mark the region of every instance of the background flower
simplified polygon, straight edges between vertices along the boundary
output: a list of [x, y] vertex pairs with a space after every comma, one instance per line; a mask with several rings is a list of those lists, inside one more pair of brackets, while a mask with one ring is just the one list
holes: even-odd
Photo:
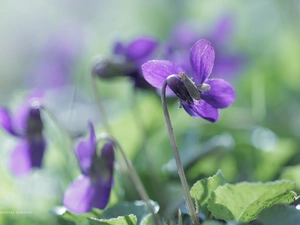
[[104, 144], [101, 150], [101, 155], [98, 155], [97, 150], [97, 142], [93, 125], [89, 123], [90, 135], [88, 139], [80, 142], [75, 151], [82, 173], [67, 189], [64, 195], [63, 202], [67, 209], [75, 213], [80, 213], [89, 212], [93, 208], [103, 209], [107, 206], [109, 199], [111, 189], [113, 185], [113, 175], [114, 153], [113, 145], [110, 141]]
[[188, 73], [192, 72], [188, 58], [189, 52], [190, 49], [197, 40], [201, 38], [205, 38], [211, 42], [215, 49], [216, 53], [214, 68], [212, 72], [212, 77], [223, 77], [227, 79], [237, 74], [245, 63], [246, 61], [246, 57], [237, 51], [230, 51], [228, 47], [235, 32], [235, 24], [234, 20], [231, 16], [226, 14], [219, 18], [219, 20], [210, 28], [201, 28], [200, 22], [193, 21], [182, 21], [174, 26], [169, 39], [166, 45], [168, 49], [166, 53], [166, 59], [174, 62], [181, 67]]
[[38, 56], [37, 62], [32, 67], [31, 71], [29, 72], [31, 79], [30, 78], [27, 86], [42, 89], [50, 89], [57, 88], [71, 84], [72, 79], [74, 79], [73, 75], [76, 68], [76, 64], [79, 60], [80, 56], [83, 52], [84, 42], [84, 36], [81, 28], [79, 23], [77, 24], [68, 24], [54, 32], [51, 33]]
[[40, 113], [40, 96], [35, 95], [31, 95], [18, 109], [12, 116], [8, 109], [4, 107], [0, 108], [0, 125], [9, 133], [14, 136], [18, 138], [18, 142], [16, 146], [12, 152], [10, 158], [10, 167], [13, 174], [19, 176], [24, 175], [31, 171], [34, 168], [41, 168], [44, 154], [46, 146], [46, 142], [43, 135], [43, 124]]
[[154, 56], [154, 52], [156, 51], [158, 46], [158, 42], [154, 38], [146, 37], [142, 37], [134, 40], [126, 44], [119, 41], [115, 42], [113, 49], [113, 56], [109, 59], [102, 61], [95, 66], [93, 70], [94, 73], [103, 78], [109, 78], [117, 76], [129, 76], [133, 83], [135, 88], [144, 89], [148, 89], [151, 87], [144, 79], [141, 73], [140, 66], [149, 59]]

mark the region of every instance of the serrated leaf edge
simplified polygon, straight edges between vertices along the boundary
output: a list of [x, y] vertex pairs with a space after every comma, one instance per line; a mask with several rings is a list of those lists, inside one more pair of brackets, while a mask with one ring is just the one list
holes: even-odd
[[[190, 189], [190, 193], [194, 187], [195, 188], [196, 185], [199, 185], [197, 184], [202, 182], [200, 181], [204, 182], [214, 179], [220, 174], [224, 181], [225, 182], [226, 182], [224, 178], [224, 176], [221, 170], [218, 170], [215, 175], [205, 178], [204, 178], [200, 180], [199, 180], [195, 183], [194, 184]], [[224, 185], [223, 183], [222, 187]]]
[[[213, 194], [214, 193], [220, 188], [224, 188], [227, 186], [241, 186], [245, 185], [254, 186], [260, 186], [260, 185], [264, 186], [273, 185], [279, 183], [283, 183], [285, 182], [293, 185], [293, 188], [295, 188], [295, 182], [286, 179], [282, 179], [282, 180], [271, 181], [265, 182], [240, 182], [235, 184], [231, 184], [227, 183], [221, 186], [219, 186], [211, 193]], [[294, 191], [290, 190], [287, 190], [287, 191], [281, 194], [281, 195], [286, 193], [289, 192], [293, 192], [295, 195], [294, 200], [300, 198], [300, 194], [298, 197], [297, 195]], [[209, 199], [207, 201], [207, 207], [210, 212], [213, 213], [210, 209], [210, 205], [211, 197], [213, 195], [211, 195]], [[216, 219], [223, 219], [225, 218], [220, 218], [214, 215]], [[239, 219], [236, 220], [238, 220], [242, 217], [240, 216], [239, 215]], [[244, 215], [244, 211], [243, 213], [240, 215]], [[253, 203], [252, 201], [251, 205]], [[278, 196], [280, 196], [279, 194]], [[269, 207], [271, 207], [270, 205]], [[259, 215], [259, 212], [258, 213]]]
[[137, 222], [137, 218], [136, 215], [132, 214], [128, 214], [130, 215], [121, 216], [115, 217], [117, 218], [104, 219], [100, 219], [92, 217], [87, 217], [90, 219], [95, 220], [100, 222], [107, 221], [109, 222], [115, 220], [123, 218], [127, 216], [131, 217], [132, 215]]

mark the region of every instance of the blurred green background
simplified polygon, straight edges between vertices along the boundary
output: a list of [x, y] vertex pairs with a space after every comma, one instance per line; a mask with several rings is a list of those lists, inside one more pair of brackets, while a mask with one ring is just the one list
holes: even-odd
[[[177, 141], [191, 186], [196, 180], [212, 175], [220, 168], [228, 182], [251, 181], [269, 181], [281, 178], [294, 180], [300, 193], [300, 184], [299, 165], [300, 161], [299, 141], [300, 133], [300, 43], [300, 2], [295, 0], [288, 1], [270, 0], [258, 1], [219, 0], [203, 1], [196, 0], [184, 1], [158, 0], [146, 1], [130, 0], [96, 1], [63, 0], [43, 1], [31, 0], [23, 2], [14, 0], [1, 3], [0, 38], [0, 104], [13, 110], [28, 92], [44, 84], [43, 72], [36, 69], [51, 51], [53, 40], [60, 38], [73, 45], [68, 46], [73, 57], [69, 64], [68, 86], [61, 86], [58, 90], [48, 89], [49, 95], [46, 102], [63, 125], [70, 131], [85, 132], [88, 120], [95, 122], [98, 135], [103, 129], [103, 124], [99, 116], [92, 91], [90, 69], [98, 56], [110, 56], [115, 39], [127, 42], [144, 34], [155, 37], [162, 43], [168, 38], [173, 27], [181, 21], [192, 21], [198, 25], [199, 33], [207, 34], [223, 15], [231, 15], [234, 27], [224, 51], [239, 53], [244, 58], [243, 66], [232, 76], [220, 77], [230, 82], [236, 90], [237, 101], [229, 108], [221, 111], [220, 119], [215, 125], [202, 119], [196, 120], [178, 108], [177, 100], [170, 100], [169, 108]], [[174, 164], [159, 97], [153, 93], [138, 91], [134, 93], [129, 80], [120, 78], [112, 81], [107, 80], [96, 82], [113, 132], [131, 159], [142, 179], [151, 198], [160, 203], [162, 216], [170, 216], [182, 201], [182, 191]], [[1, 128], [0, 132], [1, 160], [0, 175], [1, 179], [0, 192], [0, 224], [64, 224], [59, 218], [50, 213], [51, 209], [62, 204], [61, 200], [65, 189], [80, 172], [75, 158], [72, 153], [72, 144], [68, 143], [63, 133], [47, 115], [43, 115], [46, 122], [45, 126], [48, 144], [43, 170], [36, 170], [26, 177], [18, 178], [12, 176], [8, 168], [8, 159], [16, 141]], [[124, 166], [120, 163], [116, 166], [115, 183], [110, 204], [139, 199]], [[9, 214], [4, 211], [30, 211], [30, 214]]]

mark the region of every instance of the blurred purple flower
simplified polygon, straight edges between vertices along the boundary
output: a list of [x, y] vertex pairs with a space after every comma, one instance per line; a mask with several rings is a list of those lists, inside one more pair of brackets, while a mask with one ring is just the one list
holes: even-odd
[[245, 62], [245, 57], [237, 52], [230, 53], [228, 46], [231, 37], [234, 29], [232, 17], [226, 15], [221, 18], [213, 29], [209, 32], [200, 33], [196, 26], [186, 23], [182, 23], [176, 26], [172, 32], [171, 37], [167, 44], [165, 52], [166, 54], [166, 58], [171, 61], [174, 62], [181, 67], [187, 72], [193, 72], [188, 60], [189, 51], [188, 51], [195, 42], [201, 38], [205, 38], [211, 42], [215, 48], [217, 54], [215, 60], [214, 68], [211, 74], [215, 77], [219, 77], [222, 76], [229, 77], [236, 74]]
[[89, 123], [90, 135], [88, 139], [80, 142], [75, 151], [82, 173], [67, 189], [64, 195], [63, 203], [67, 209], [74, 213], [84, 213], [90, 211], [93, 207], [95, 208], [104, 209], [108, 203], [111, 189], [113, 185], [113, 175], [114, 153], [113, 144], [109, 140], [102, 148], [100, 157], [97, 153], [97, 141], [93, 125]]
[[82, 33], [77, 27], [69, 26], [65, 27], [49, 38], [48, 42], [45, 45], [41, 52], [41, 56], [37, 64], [33, 69], [31, 73], [32, 78], [34, 78], [30, 80], [30, 85], [40, 89], [53, 88], [61, 87], [61, 86], [69, 84], [71, 80], [71, 76], [76, 62], [82, 49], [83, 44], [83, 40]]
[[154, 53], [158, 46], [158, 42], [154, 39], [149, 37], [144, 37], [142, 38], [138, 38], [127, 44], [118, 41], [114, 44], [113, 51], [113, 55], [111, 59], [106, 60], [102, 61], [95, 66], [93, 70], [94, 74], [102, 78], [109, 78], [117, 76], [127, 76], [131, 78], [134, 84], [135, 88], [143, 89], [147, 89], [152, 88], [144, 79], [141, 72], [140, 66], [149, 59], [153, 57]]
[[10, 162], [9, 162], [11, 170], [14, 175], [21, 176], [26, 174], [34, 168], [40, 168], [42, 165], [42, 161], [44, 154], [46, 146], [45, 140], [43, 136], [43, 123], [41, 119], [40, 110], [40, 98], [37, 96], [32, 96], [23, 103], [14, 115], [11, 115], [8, 109], [4, 107], [0, 107], [0, 125], [9, 133], [19, 139], [17, 145], [13, 151], [10, 157]]
[[213, 46], [206, 39], [201, 39], [194, 44], [190, 50], [190, 59], [191, 67], [193, 71], [192, 75], [195, 82], [187, 76], [185, 71], [182, 68], [171, 62], [166, 60], [152, 60], [142, 65], [143, 74], [146, 80], [153, 86], [161, 89], [166, 80], [168, 85], [167, 91], [172, 90], [179, 98], [181, 104], [188, 114], [194, 117], [201, 117], [212, 122], [216, 122], [219, 117], [219, 110], [229, 106], [235, 101], [235, 92], [232, 86], [222, 79], [207, 79], [210, 75], [212, 71], [214, 63], [215, 54]]

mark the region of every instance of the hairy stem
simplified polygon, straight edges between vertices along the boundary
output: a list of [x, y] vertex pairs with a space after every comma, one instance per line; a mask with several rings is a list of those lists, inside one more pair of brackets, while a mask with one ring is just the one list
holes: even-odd
[[157, 215], [154, 211], [150, 201], [150, 199], [138, 175], [136, 171], [132, 165], [130, 160], [129, 160], [120, 144], [115, 139], [115, 138], [110, 135], [104, 134], [98, 138], [98, 141], [104, 139], [112, 141], [117, 148], [120, 152], [123, 158], [128, 169], [133, 182], [141, 198], [145, 203], [146, 204], [148, 209], [152, 215], [153, 220], [155, 225], [160, 225], [160, 223]]
[[173, 129], [170, 118], [166, 102], [166, 90], [167, 82], [165, 81], [162, 88], [161, 99], [166, 123], [171, 144], [174, 156], [177, 166], [178, 172], [184, 191], [185, 199], [188, 210], [192, 220], [193, 224], [198, 225], [200, 225], [199, 220], [197, 215], [190, 195], [190, 191], [186, 178], [179, 154], [178, 149], [173, 131]]

